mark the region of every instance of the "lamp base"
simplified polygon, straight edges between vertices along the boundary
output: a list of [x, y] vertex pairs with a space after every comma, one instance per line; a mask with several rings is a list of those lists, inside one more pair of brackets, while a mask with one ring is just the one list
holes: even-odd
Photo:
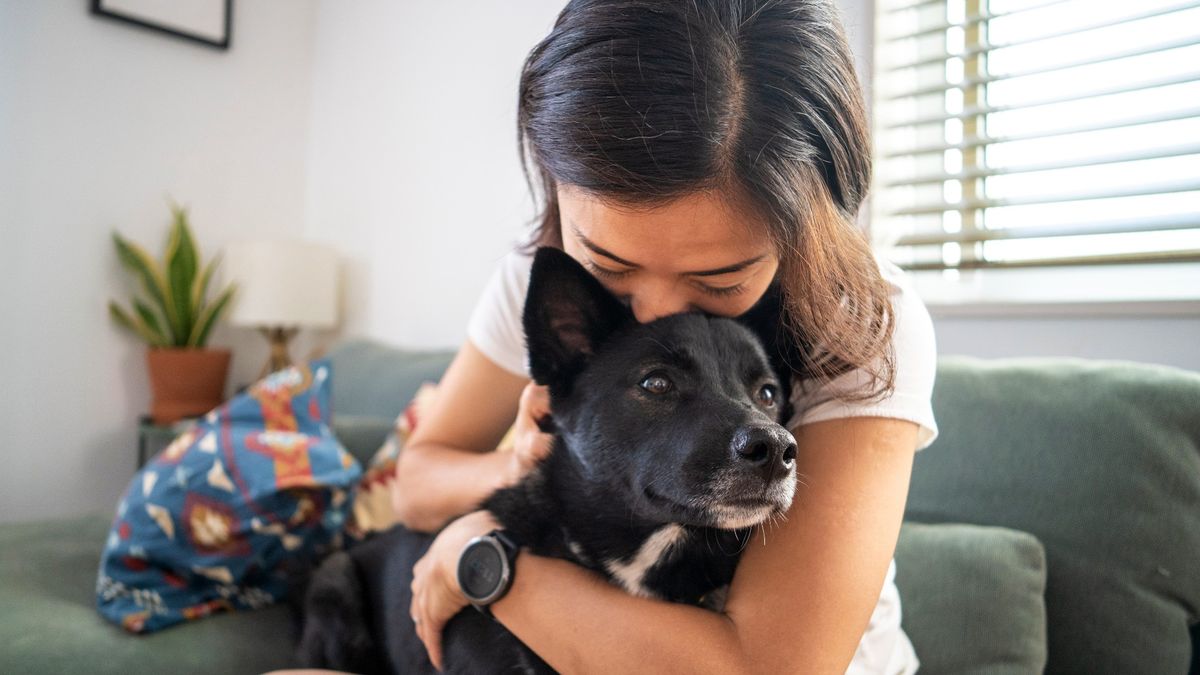
[[288, 343], [297, 333], [299, 329], [295, 328], [272, 327], [258, 329], [268, 341], [270, 349], [270, 354], [259, 375], [260, 379], [274, 372], [290, 367], [293, 363], [289, 352]]

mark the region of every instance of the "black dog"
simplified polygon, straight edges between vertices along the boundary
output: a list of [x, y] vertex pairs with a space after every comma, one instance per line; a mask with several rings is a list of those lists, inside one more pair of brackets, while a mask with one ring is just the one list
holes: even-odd
[[[795, 440], [778, 422], [786, 408], [786, 394], [754, 332], [732, 320], [693, 314], [674, 315], [639, 326], [629, 310], [568, 255], [552, 248], [536, 253], [523, 320], [534, 380], [549, 386], [555, 444], [549, 456], [519, 485], [495, 493], [481, 505], [534, 554], [566, 559], [593, 570], [634, 594], [693, 604], [729, 583], [751, 527], [788, 509], [795, 490]], [[425, 673], [434, 672], [409, 616], [411, 568], [427, 549], [433, 537], [396, 527], [325, 561], [314, 575], [306, 595], [305, 624], [297, 656], [303, 665], [364, 672]], [[446, 671], [458, 673], [554, 671], [493, 619], [468, 607], [448, 623], [443, 634]], [[769, 321], [749, 320], [749, 325], [771, 325]]]

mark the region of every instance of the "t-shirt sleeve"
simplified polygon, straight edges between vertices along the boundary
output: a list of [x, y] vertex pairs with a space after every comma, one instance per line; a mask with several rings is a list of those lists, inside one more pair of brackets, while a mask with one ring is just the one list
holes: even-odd
[[885, 399], [874, 401], [842, 401], [837, 395], [866, 390], [872, 381], [869, 373], [862, 368], [849, 371], [827, 382], [808, 380], [797, 382], [793, 388], [792, 401], [795, 411], [789, 427], [793, 428], [807, 423], [849, 417], [872, 416], [909, 420], [919, 425], [917, 450], [928, 447], [938, 435], [931, 402], [937, 362], [934, 329], [928, 310], [901, 270], [888, 261], [880, 260], [880, 271], [892, 287], [891, 301], [895, 319], [893, 342], [895, 353], [895, 391]]
[[472, 313], [468, 323], [467, 336], [474, 346], [495, 363], [506, 370], [520, 376], [529, 377], [526, 346], [523, 331], [522, 315], [532, 261], [531, 256], [513, 250], [503, 258], [495, 269]]

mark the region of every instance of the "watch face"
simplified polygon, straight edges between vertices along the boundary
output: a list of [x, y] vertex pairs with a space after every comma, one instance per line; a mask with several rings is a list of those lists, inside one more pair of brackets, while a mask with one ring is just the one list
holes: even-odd
[[459, 582], [466, 596], [471, 599], [484, 599], [497, 591], [501, 581], [505, 561], [497, 547], [488, 542], [477, 542], [467, 548], [460, 559], [458, 572]]

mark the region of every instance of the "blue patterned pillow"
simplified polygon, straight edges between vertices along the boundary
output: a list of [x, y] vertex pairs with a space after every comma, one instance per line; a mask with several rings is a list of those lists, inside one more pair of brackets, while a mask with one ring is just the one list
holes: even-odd
[[149, 632], [221, 611], [258, 608], [283, 599], [287, 592], [286, 566], [307, 565], [342, 545], [342, 528], [362, 468], [334, 437], [329, 426], [332, 369], [328, 359], [276, 372], [205, 416], [158, 455], [131, 482], [120, 501], [101, 561], [97, 584], [97, 606], [102, 615], [133, 633]]

